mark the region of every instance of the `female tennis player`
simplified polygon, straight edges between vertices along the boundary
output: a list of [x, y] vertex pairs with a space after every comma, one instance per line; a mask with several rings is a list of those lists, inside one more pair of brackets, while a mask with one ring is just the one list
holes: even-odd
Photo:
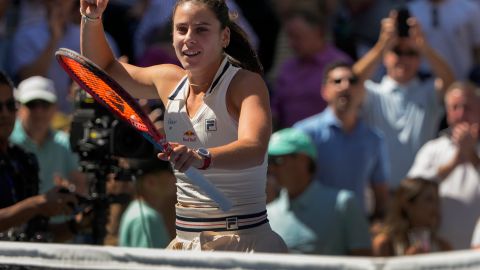
[[[116, 60], [105, 38], [101, 17], [109, 0], [81, 0], [82, 25], [81, 30], [81, 53], [103, 68], [135, 98], [161, 99], [166, 108], [164, 128], [168, 141], [172, 143], [173, 151], [168, 154], [159, 154], [159, 158], [172, 162], [177, 180], [177, 193], [176, 220], [177, 236], [169, 245], [170, 249], [239, 251], [248, 252], [286, 252], [286, 247], [282, 239], [271, 229], [267, 219], [265, 186], [267, 165], [266, 152], [271, 131], [271, 118], [267, 88], [261, 76], [262, 67], [244, 32], [231, 18], [225, 0], [179, 0], [173, 11], [173, 44], [177, 57], [184, 68], [167, 64], [143, 68], [120, 62]], [[232, 209], [224, 213], [216, 203], [188, 180], [184, 173], [190, 166], [195, 167], [222, 192], [234, 202]]]

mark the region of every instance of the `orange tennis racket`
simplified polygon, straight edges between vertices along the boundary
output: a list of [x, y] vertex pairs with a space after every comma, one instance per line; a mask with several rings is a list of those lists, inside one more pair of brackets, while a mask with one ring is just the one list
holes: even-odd
[[[172, 152], [172, 148], [166, 140], [165, 136], [158, 132], [146, 113], [142, 109], [135, 99], [103, 70], [87, 58], [70, 49], [61, 48], [55, 53], [57, 60], [70, 77], [84, 90], [90, 94], [97, 102], [101, 104], [120, 119], [130, 124], [158, 149], [166, 153]], [[206, 180], [195, 168], [190, 167], [185, 173], [191, 182], [201, 188], [210, 198], [216, 202], [222, 210], [227, 211], [232, 207], [232, 202], [211, 183]]]

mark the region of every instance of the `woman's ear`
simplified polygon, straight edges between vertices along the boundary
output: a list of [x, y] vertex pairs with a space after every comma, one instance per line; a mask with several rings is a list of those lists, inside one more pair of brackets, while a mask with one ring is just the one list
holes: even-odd
[[229, 27], [225, 27], [225, 28], [222, 32], [222, 46], [224, 49], [229, 46], [230, 40], [230, 29]]

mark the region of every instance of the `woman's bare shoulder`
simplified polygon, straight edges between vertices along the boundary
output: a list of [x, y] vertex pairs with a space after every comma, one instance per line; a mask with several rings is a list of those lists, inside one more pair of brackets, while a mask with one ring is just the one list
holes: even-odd
[[230, 88], [237, 89], [242, 89], [242, 92], [249, 91], [253, 91], [255, 92], [261, 90], [267, 90], [265, 81], [264, 80], [260, 74], [243, 69], [240, 69], [236, 74], [232, 80]]
[[176, 65], [170, 64], [161, 64], [163, 65], [152, 66], [149, 71], [152, 78], [157, 89], [158, 93], [162, 99], [162, 100], [166, 100], [170, 94], [180, 81], [186, 74], [186, 71], [182, 68]]

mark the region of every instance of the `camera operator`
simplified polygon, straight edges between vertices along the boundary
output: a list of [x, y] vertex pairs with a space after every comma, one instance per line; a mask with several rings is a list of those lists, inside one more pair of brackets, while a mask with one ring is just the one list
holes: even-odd
[[[58, 187], [51, 189], [45, 193], [38, 195], [39, 184], [38, 167], [36, 157], [26, 152], [16, 145], [9, 143], [9, 137], [14, 127], [17, 107], [13, 94], [14, 85], [4, 73], [0, 71], [0, 239], [13, 240], [44, 241], [64, 241], [72, 237], [77, 225], [77, 221], [81, 221], [82, 216], [60, 224], [48, 224], [48, 217], [73, 213], [73, 205], [77, 204], [77, 199], [73, 194], [63, 193]], [[11, 231], [19, 226], [24, 228], [17, 234]], [[56, 232], [51, 238], [47, 238], [50, 232]]]

